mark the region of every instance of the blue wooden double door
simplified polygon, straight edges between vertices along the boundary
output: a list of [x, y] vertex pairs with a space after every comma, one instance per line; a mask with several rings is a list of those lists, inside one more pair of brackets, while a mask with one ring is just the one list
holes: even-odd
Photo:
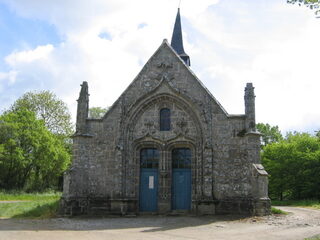
[[[176, 148], [171, 151], [172, 167], [171, 204], [172, 210], [187, 210], [191, 208], [191, 150], [188, 148]], [[158, 175], [159, 161], [159, 151], [155, 148], [146, 148], [141, 150], [140, 155], [140, 193], [139, 208], [141, 212], [156, 212], [158, 209], [158, 191], [159, 179]]]

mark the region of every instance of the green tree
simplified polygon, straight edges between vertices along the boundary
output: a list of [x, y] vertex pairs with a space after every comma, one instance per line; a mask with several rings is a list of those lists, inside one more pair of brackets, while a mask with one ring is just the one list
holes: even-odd
[[43, 190], [47, 188], [57, 188], [59, 178], [66, 169], [70, 162], [70, 155], [66, 149], [61, 139], [47, 129], [43, 121], [36, 119], [35, 113], [25, 109], [21, 108], [17, 111], [7, 112], [0, 116], [0, 188], [9, 189], [39, 190]]
[[73, 131], [73, 127], [71, 121], [71, 116], [67, 107], [65, 103], [59, 99], [57, 97], [55, 94], [49, 91], [42, 91], [38, 92], [28, 92], [18, 99], [15, 102], [11, 107], [11, 111], [16, 111], [20, 109], [26, 109], [35, 113], [37, 118], [44, 121], [45, 125], [52, 133], [63, 136], [70, 136]]
[[320, 12], [320, 0], [287, 0], [287, 3], [294, 4], [298, 4], [299, 6], [303, 5], [315, 11], [315, 14], [319, 14]]
[[262, 135], [262, 146], [265, 146], [271, 143], [276, 142], [283, 140], [283, 137], [280, 131], [278, 126], [270, 126], [267, 122], [267, 124], [262, 123], [258, 123], [256, 126], [258, 130]]
[[283, 141], [268, 144], [264, 149], [262, 153], [262, 161], [266, 169], [270, 175], [269, 188], [270, 197], [282, 200], [283, 198], [296, 199], [301, 199], [316, 198], [320, 200], [320, 142], [317, 137], [306, 133], [296, 133], [289, 133]]
[[102, 118], [108, 110], [108, 108], [97, 107], [93, 107], [89, 109], [89, 117], [92, 118]]
[[291, 151], [290, 146], [286, 145], [283, 141], [279, 143], [272, 143], [266, 146], [262, 152], [261, 159], [262, 157], [262, 162], [265, 168], [269, 174], [270, 179], [269, 180], [269, 196], [273, 199], [278, 199], [283, 200], [284, 196], [288, 189], [288, 176], [287, 165], [286, 160], [287, 162], [287, 156]]

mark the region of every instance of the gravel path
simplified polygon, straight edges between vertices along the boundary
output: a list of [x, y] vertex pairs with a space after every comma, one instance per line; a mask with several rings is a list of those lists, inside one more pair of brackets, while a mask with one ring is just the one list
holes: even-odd
[[264, 240], [301, 240], [307, 237], [311, 237], [320, 233], [320, 210], [315, 210], [303, 208], [289, 207], [277, 207], [291, 213], [284, 216], [274, 216], [244, 218], [228, 216], [189, 217], [153, 216], [129, 217], [91, 218], [60, 218], [40, 220], [12, 219], [4, 219], [0, 220], [0, 240], [24, 240], [28, 239], [37, 240], [53, 240], [57, 239], [62, 240], [101, 240], [156, 240], [160, 239], [185, 240], [191, 239], [202, 240], [212, 239], [227, 240], [249, 240], [253, 239]]

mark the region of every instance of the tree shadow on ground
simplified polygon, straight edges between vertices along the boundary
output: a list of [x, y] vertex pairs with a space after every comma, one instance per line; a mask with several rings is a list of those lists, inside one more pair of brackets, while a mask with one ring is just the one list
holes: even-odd
[[59, 201], [52, 201], [54, 202], [44, 203], [41, 202], [37, 203], [33, 203], [36, 204], [27, 211], [23, 211], [22, 213], [16, 214], [11, 218], [18, 218], [16, 219], [23, 218], [47, 218], [55, 216], [57, 210], [59, 205]]
[[36, 219], [19, 219], [15, 218], [7, 219], [0, 219], [0, 231], [8, 231], [12, 230], [17, 231], [54, 231], [58, 230], [75, 231], [108, 230], [111, 230], [137, 228], [141, 228], [141, 232], [151, 232], [164, 231], [189, 227], [202, 226], [217, 223], [217, 227], [222, 226], [224, 221], [237, 221], [245, 219], [247, 216], [233, 215], [228, 215], [220, 216], [214, 215], [216, 216], [146, 216], [124, 217], [102, 217], [98, 218], [88, 217], [56, 218]]

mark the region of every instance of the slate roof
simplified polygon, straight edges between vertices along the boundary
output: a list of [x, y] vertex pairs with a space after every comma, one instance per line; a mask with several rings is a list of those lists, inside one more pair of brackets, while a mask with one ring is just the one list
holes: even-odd
[[172, 47], [176, 52], [184, 61], [189, 67], [190, 65], [190, 57], [185, 53], [183, 45], [182, 31], [181, 24], [180, 12], [180, 8], [178, 8], [178, 10], [174, 26], [174, 28], [172, 36], [171, 45]]

